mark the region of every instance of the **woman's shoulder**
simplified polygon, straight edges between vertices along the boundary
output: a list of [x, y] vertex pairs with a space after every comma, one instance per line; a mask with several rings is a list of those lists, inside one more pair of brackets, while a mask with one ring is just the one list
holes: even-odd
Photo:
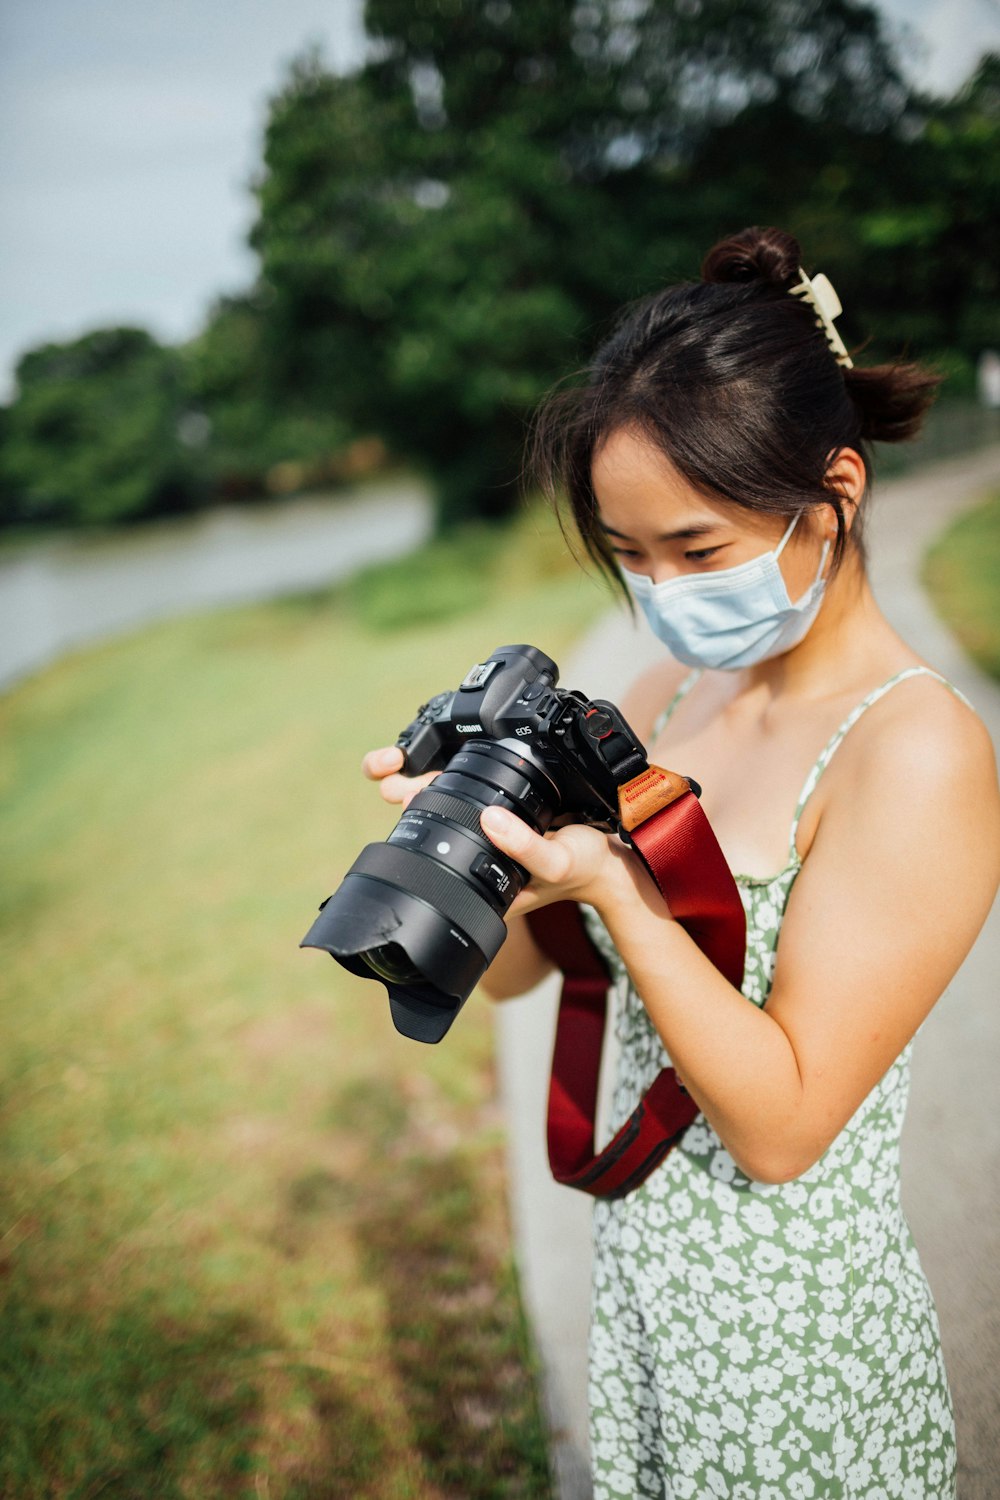
[[985, 756], [993, 763], [992, 742], [984, 722], [968, 699], [940, 673], [922, 661], [913, 661], [892, 673], [862, 697], [850, 718], [857, 717], [857, 729], [847, 737], [859, 747], [863, 742], [865, 757], [880, 760], [886, 756], [919, 764], [931, 756], [945, 767]]
[[[1000, 872], [1000, 794], [993, 743], [981, 716], [943, 680], [926, 669], [898, 674], [860, 700], [869, 706], [847, 720], [847, 731], [834, 740], [836, 750], [803, 810], [795, 845], [814, 873], [825, 866], [836, 882], [862, 869], [879, 871], [879, 879], [899, 892], [901, 913], [906, 907], [906, 892], [916, 890], [930, 871], [944, 899], [960, 898], [984, 916], [994, 897]], [[816, 854], [822, 848], [826, 857], [816, 866]]]
[[887, 797], [908, 799], [915, 807], [930, 797], [958, 796], [979, 802], [989, 823], [994, 821], [1000, 801], [996, 757], [989, 731], [974, 707], [946, 679], [924, 663], [914, 662], [898, 670], [864, 696], [842, 726], [842, 740], [832, 766], [826, 794], [833, 795], [846, 783], [860, 798], [868, 790]]

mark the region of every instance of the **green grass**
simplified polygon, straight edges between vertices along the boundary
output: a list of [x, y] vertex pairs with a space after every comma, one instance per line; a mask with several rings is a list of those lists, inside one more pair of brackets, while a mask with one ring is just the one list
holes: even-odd
[[925, 562], [924, 582], [939, 613], [978, 665], [996, 679], [1000, 681], [1000, 495], [1000, 490], [984, 503], [958, 519], [932, 547]]
[[565, 559], [552, 525], [531, 513], [512, 532], [448, 543], [451, 571], [440, 564], [441, 547], [342, 590], [175, 622], [64, 661], [0, 701], [0, 941], [5, 1043], [0, 1070], [3, 1197], [0, 1245], [0, 1495], [21, 1500], [104, 1497], [431, 1500], [547, 1496], [549, 1483], [531, 1359], [513, 1275], [488, 1005], [472, 1000], [441, 1047], [421, 1048], [392, 1030], [384, 991], [296, 944], [364, 842], [386, 836], [395, 817], [357, 772], [364, 749], [391, 740], [428, 694], [456, 684], [470, 663], [509, 638], [538, 643], [558, 658], [605, 600]]

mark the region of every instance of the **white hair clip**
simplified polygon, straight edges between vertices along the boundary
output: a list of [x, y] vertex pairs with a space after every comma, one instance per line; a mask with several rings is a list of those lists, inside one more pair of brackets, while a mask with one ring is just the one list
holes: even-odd
[[820, 273], [810, 279], [800, 267], [799, 272], [799, 284], [790, 288], [790, 294], [801, 298], [810, 304], [816, 313], [816, 324], [824, 333], [826, 339], [839, 364], [846, 368], [853, 368], [853, 362], [839, 334], [834, 326], [834, 320], [842, 313], [842, 305], [834, 288], [825, 274]]

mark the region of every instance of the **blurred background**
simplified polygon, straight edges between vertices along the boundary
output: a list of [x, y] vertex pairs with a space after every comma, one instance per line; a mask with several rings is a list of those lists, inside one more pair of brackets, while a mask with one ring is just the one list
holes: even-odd
[[905, 350], [947, 368], [951, 397], [971, 396], [981, 352], [998, 344], [996, 223], [1000, 10], [994, 0], [813, 4], [624, 0], [523, 5], [445, 0], [294, 0], [282, 10], [245, 0], [210, 15], [190, 0], [131, 8], [112, 0], [7, 0], [0, 17], [3, 230], [0, 356], [8, 400], [2, 426], [2, 526], [126, 521], [348, 477], [386, 453], [428, 476], [444, 519], [503, 514], [514, 503], [524, 416], [549, 384], [576, 366], [615, 308], [671, 279], [695, 274], [704, 249], [727, 228], [764, 220], [786, 225], [802, 239], [809, 264], [837, 272], [847, 339], [875, 358]]
[[[181, 0], [4, 0], [0, 7], [0, 829], [0, 969], [4, 999], [0, 1375], [0, 1494], [14, 1496], [542, 1496], [552, 1492], [534, 1366], [512, 1261], [489, 1017], [471, 1004], [443, 1049], [417, 1049], [391, 1032], [383, 994], [295, 945], [362, 843], [387, 834], [392, 816], [358, 783], [357, 762], [502, 639], [534, 640], [560, 660], [609, 600], [573, 566], [553, 521], [520, 483], [526, 423], [543, 392], [581, 365], [621, 304], [697, 271], [714, 240], [749, 223], [778, 223], [800, 237], [807, 269], [829, 273], [846, 308], [839, 327], [863, 362], [902, 356], [930, 361], [949, 377], [925, 439], [879, 463], [887, 478], [1000, 440], [1000, 7], [995, 0], [579, 0], [232, 0], [223, 8]], [[1000, 676], [1000, 502], [995, 498], [935, 551], [930, 576], [942, 609], [986, 670]]]

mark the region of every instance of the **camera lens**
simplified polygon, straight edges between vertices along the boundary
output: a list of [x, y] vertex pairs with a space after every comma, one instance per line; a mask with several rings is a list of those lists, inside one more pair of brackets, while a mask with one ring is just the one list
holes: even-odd
[[500, 948], [507, 932], [502, 917], [527, 880], [526, 871], [492, 844], [481, 830], [480, 815], [485, 807], [497, 806], [516, 812], [537, 832], [545, 832], [561, 802], [560, 793], [549, 776], [518, 741], [486, 740], [465, 742], [435, 781], [412, 799], [386, 842], [367, 845], [322, 911], [302, 944], [325, 949], [346, 968], [365, 977], [377, 976], [387, 987], [394, 1024], [404, 1035], [434, 1043], [444, 1036], [462, 1005]]
[[404, 985], [424, 982], [420, 972], [410, 960], [404, 948], [398, 943], [390, 942], [367, 950], [358, 955], [375, 975], [388, 983]]

